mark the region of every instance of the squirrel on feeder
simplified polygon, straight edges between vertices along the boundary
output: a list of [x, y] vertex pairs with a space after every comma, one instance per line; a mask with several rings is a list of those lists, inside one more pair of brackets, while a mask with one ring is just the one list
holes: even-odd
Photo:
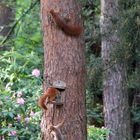
[[38, 105], [42, 108], [46, 110], [47, 110], [46, 104], [46, 100], [47, 98], [47, 103], [53, 101], [54, 101], [59, 91], [55, 88], [53, 87], [49, 87], [45, 93], [41, 96], [38, 102]]

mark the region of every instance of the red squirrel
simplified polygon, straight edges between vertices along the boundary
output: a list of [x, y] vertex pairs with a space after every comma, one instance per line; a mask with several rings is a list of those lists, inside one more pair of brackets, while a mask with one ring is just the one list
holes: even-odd
[[46, 110], [47, 110], [46, 103], [46, 99], [48, 99], [48, 103], [50, 101], [54, 101], [56, 96], [58, 92], [59, 91], [55, 88], [51, 87], [49, 87], [45, 93], [41, 96], [38, 102], [38, 105], [42, 108]]
[[79, 36], [82, 32], [83, 28], [82, 30], [82, 26], [73, 24], [66, 23], [66, 21], [59, 16], [58, 13], [54, 12], [54, 10], [50, 10], [50, 12], [55, 22], [60, 29], [66, 34], [72, 36]]

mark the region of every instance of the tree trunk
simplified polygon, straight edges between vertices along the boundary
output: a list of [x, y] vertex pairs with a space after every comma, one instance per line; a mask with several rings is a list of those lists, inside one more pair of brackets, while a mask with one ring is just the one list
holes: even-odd
[[[0, 4], [0, 35], [4, 37], [7, 36], [11, 28], [10, 25], [14, 20], [14, 14], [13, 10], [9, 7], [5, 6], [4, 4]], [[0, 50], [6, 50], [6, 46], [0, 46]]]
[[[77, 37], [68, 35], [64, 33], [64, 30], [60, 29], [54, 22], [53, 18], [50, 14], [50, 10], [58, 11], [60, 16], [70, 20], [71, 23], [75, 24], [80, 23], [82, 26], [82, 20], [80, 14], [80, 7], [75, 0], [46, 0], [48, 1], [41, 0], [42, 27], [44, 38], [44, 53], [45, 57], [44, 72], [44, 79], [47, 75], [47, 81], [53, 82], [59, 80], [66, 82], [66, 90], [61, 93], [63, 104], [63, 106], [58, 108], [58, 107], [52, 104], [48, 104], [48, 110], [44, 110], [42, 119], [41, 123], [42, 139], [45, 140], [52, 140], [54, 139], [49, 132], [49, 126], [58, 124], [64, 120], [64, 123], [59, 129], [63, 137], [63, 140], [86, 140], [86, 118], [85, 95], [85, 67], [83, 34]], [[44, 92], [46, 91], [47, 87], [46, 83], [44, 81]]]
[[104, 101], [104, 109], [105, 127], [107, 127], [111, 132], [109, 136], [109, 140], [132, 140], [132, 136], [130, 118], [130, 112], [128, 102], [128, 94], [126, 84], [126, 76], [127, 78], [126, 66], [124, 62], [119, 62], [116, 60], [112, 61], [113, 57], [110, 54], [115, 53], [115, 49], [119, 44], [119, 38], [117, 34], [118, 30], [116, 25], [119, 17], [119, 9], [118, 0], [101, 0], [101, 23], [102, 43], [102, 55], [105, 72], [104, 70], [104, 83], [103, 81], [104, 87], [103, 91]]
[[1, 27], [0, 31], [0, 35], [5, 36], [7, 35], [10, 29], [10, 25], [9, 25], [14, 19], [14, 14], [11, 8], [4, 5], [5, 4], [0, 4], [0, 27]]

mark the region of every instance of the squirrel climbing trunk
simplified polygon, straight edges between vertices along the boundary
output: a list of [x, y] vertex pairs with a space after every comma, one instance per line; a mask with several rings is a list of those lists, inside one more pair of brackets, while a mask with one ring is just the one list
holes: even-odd
[[62, 20], [62, 17], [60, 17], [59, 13], [54, 12], [53, 8], [50, 12], [55, 22], [60, 29], [66, 34], [72, 36], [79, 36], [82, 32], [83, 31], [82, 26], [81, 26], [77, 24], [73, 24], [67, 23], [66, 22], [63, 18]]
[[[53, 124], [54, 127], [65, 118], [65, 123], [61, 126], [60, 130], [64, 140], [86, 140], [86, 117], [85, 94], [85, 72], [86, 74], [85, 67], [85, 51], [84, 46], [83, 25], [83, 21], [81, 15], [81, 7], [78, 2], [79, 1], [73, 0], [41, 0], [41, 14], [43, 35], [44, 49], [44, 75], [48, 75], [46, 80], [53, 84], [55, 80], [56, 81], [60, 80], [65, 82], [66, 86], [65, 90], [60, 93], [63, 105], [60, 106], [55, 104], [47, 104], [47, 110], [43, 110], [43, 115], [41, 123], [42, 140], [54, 140], [49, 132], [48, 127]], [[45, 93], [48, 83], [44, 82], [44, 93]], [[55, 134], [60, 131], [57, 131], [53, 128]], [[67, 15], [70, 20], [66, 22]]]

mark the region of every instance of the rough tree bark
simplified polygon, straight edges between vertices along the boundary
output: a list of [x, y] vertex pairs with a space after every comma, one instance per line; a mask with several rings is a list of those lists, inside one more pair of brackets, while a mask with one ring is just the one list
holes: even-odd
[[104, 87], [103, 91], [104, 99], [104, 109], [105, 125], [111, 132], [109, 136], [109, 140], [132, 140], [131, 126], [130, 123], [130, 112], [128, 102], [128, 94], [125, 80], [127, 75], [125, 63], [116, 61], [112, 62], [112, 60], [111, 53], [115, 53], [115, 46], [116, 48], [118, 44], [119, 46], [119, 37], [117, 34], [117, 30], [118, 32], [117, 26], [113, 26], [116, 25], [118, 19], [119, 11], [119, 7], [118, 0], [101, 0], [101, 23], [102, 43], [102, 55], [105, 72], [104, 70]]
[[[59, 128], [63, 136], [64, 140], [86, 140], [86, 118], [85, 95], [85, 70], [84, 47], [83, 35], [76, 37], [67, 35], [59, 28], [57, 26], [54, 22], [49, 12], [52, 9], [57, 12], [59, 12], [59, 15], [63, 17], [69, 18], [71, 23], [77, 23], [82, 25], [82, 20], [80, 16], [80, 12], [81, 8], [75, 0], [45, 0], [47, 1], [41, 0], [42, 27], [44, 40], [44, 53], [45, 57], [44, 72], [44, 78], [47, 74], [47, 81], [49, 80], [51, 83], [57, 80], [61, 80], [65, 82], [67, 86], [65, 91], [62, 94], [63, 106], [59, 108], [55, 107], [55, 105], [49, 104], [48, 106], [48, 110], [43, 112], [43, 115], [41, 123], [42, 139], [45, 140], [54, 140], [49, 133], [49, 128], [48, 130], [49, 125], [56, 125], [64, 119], [64, 124]], [[45, 82], [44, 85], [44, 92], [47, 87]]]

